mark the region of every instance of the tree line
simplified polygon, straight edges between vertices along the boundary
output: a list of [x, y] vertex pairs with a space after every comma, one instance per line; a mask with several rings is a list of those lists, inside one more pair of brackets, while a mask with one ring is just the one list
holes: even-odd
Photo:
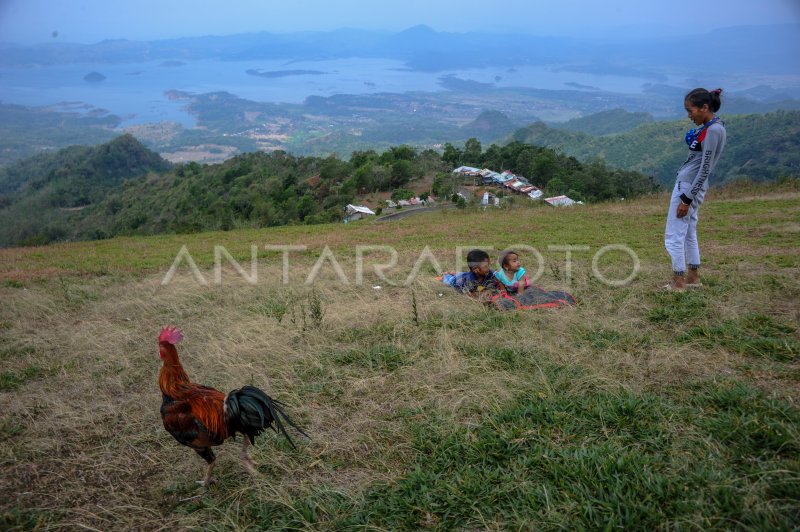
[[360, 196], [377, 192], [405, 193], [418, 179], [427, 178], [435, 195], [448, 198], [460, 183], [451, 171], [454, 167], [465, 164], [510, 171], [524, 176], [551, 195], [566, 193], [575, 199], [597, 201], [646, 193], [657, 187], [651, 178], [638, 172], [613, 169], [601, 161], [585, 163], [552, 149], [513, 141], [505, 146], [491, 145], [485, 150], [474, 137], [461, 146], [446, 144], [441, 151], [401, 145], [379, 152], [374, 150], [354, 151], [347, 160], [333, 155], [327, 157], [297, 156], [283, 151], [246, 153], [218, 164], [191, 163], [171, 165], [130, 136], [125, 135], [96, 147], [74, 147], [24, 160], [0, 171], [0, 245], [37, 245], [55, 241], [108, 238], [119, 235], [137, 235], [336, 222], [340, 222], [345, 204], [356, 202]]

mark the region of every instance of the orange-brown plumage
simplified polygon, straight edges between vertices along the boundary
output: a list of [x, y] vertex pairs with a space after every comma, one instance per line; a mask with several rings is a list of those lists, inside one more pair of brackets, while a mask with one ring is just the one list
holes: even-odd
[[228, 429], [224, 419], [224, 405], [225, 395], [217, 390], [198, 385], [190, 391], [187, 399], [191, 405], [192, 415], [196, 417], [206, 428], [209, 434], [218, 439], [224, 440], [232, 435]]
[[210, 483], [215, 457], [211, 447], [221, 445], [226, 438], [233, 437], [238, 432], [244, 435], [243, 459], [248, 469], [253, 470], [253, 463], [247, 452], [247, 447], [258, 435], [275, 422], [274, 431], [280, 429], [293, 445], [281, 422], [281, 418], [305, 435], [303, 431], [293, 423], [280, 407], [281, 403], [271, 398], [261, 390], [248, 386], [232, 391], [227, 395], [213, 388], [191, 382], [180, 362], [175, 345], [183, 339], [182, 333], [176, 328], [165, 327], [159, 337], [159, 354], [163, 362], [159, 375], [159, 384], [162, 394], [161, 414], [164, 427], [178, 442], [195, 450], [209, 465], [204, 484]]

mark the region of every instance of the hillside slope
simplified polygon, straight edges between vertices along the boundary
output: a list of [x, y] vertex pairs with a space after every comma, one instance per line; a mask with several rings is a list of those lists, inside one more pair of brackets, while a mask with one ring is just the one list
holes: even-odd
[[595, 136], [599, 136], [626, 132], [631, 130], [640, 125], [654, 122], [656, 120], [649, 113], [641, 112], [631, 112], [621, 109], [614, 109], [612, 110], [604, 111], [577, 118], [571, 119], [563, 123], [552, 123], [551, 127], [558, 129], [576, 132], [580, 132]]
[[[700, 217], [704, 289], [678, 294], [657, 291], [671, 271], [662, 242], [667, 195], [580, 207], [449, 210], [385, 224], [366, 222], [122, 238], [0, 251], [0, 423], [4, 457], [0, 462], [0, 493], [0, 521], [5, 529], [256, 529], [329, 530], [600, 529], [655, 530], [681, 528], [793, 529], [800, 507], [796, 482], [800, 475], [800, 335], [797, 317], [800, 271], [797, 243], [800, 188], [797, 182], [712, 189]], [[249, 383], [266, 389], [310, 435], [294, 448], [268, 430], [252, 448], [258, 475], [247, 475], [238, 458], [239, 444], [229, 442], [220, 448], [214, 489], [197, 488], [206, 464], [164, 430], [159, 418], [157, 333], [165, 323], [179, 325], [186, 335], [178, 350], [191, 379], [226, 391]], [[531, 246], [541, 253], [540, 287], [569, 290], [579, 302], [576, 307], [512, 313], [497, 312], [434, 281], [439, 267], [450, 270], [472, 245], [487, 249], [493, 257], [512, 244]], [[608, 245], [624, 246], [640, 261], [630, 282], [614, 287], [601, 279], [623, 280], [634, 268], [633, 255], [618, 248], [593, 259]], [[519, 249], [530, 275], [537, 275], [539, 261], [531, 249]], [[234, 269], [220, 248], [230, 253], [243, 269]], [[282, 254], [287, 244], [302, 247]]]
[[[612, 166], [634, 170], [653, 176], [663, 184], [671, 183], [678, 168], [686, 156], [686, 147], [683, 141], [685, 131], [693, 125], [687, 120], [643, 124], [626, 133], [600, 137], [556, 129], [539, 122], [518, 130], [511, 136], [512, 140], [555, 148], [584, 161], [600, 156]], [[742, 177], [760, 181], [800, 175], [800, 111], [780, 111], [761, 115], [738, 115], [730, 116], [720, 113], [726, 125], [728, 136], [725, 151], [714, 172], [714, 179], [721, 182]]]
[[0, 170], [0, 245], [32, 239], [40, 239], [39, 243], [45, 243], [68, 234], [67, 221], [71, 213], [103, 200], [110, 192], [128, 179], [152, 172], [164, 172], [173, 166], [130, 135], [122, 135], [109, 142], [93, 147], [77, 146], [23, 160]]

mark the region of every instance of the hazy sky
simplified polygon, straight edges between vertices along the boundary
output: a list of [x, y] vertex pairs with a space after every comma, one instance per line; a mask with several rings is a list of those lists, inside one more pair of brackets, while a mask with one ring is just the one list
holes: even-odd
[[344, 27], [398, 31], [417, 24], [426, 24], [439, 31], [472, 31], [482, 29], [549, 35], [614, 34], [635, 36], [696, 33], [720, 27], [754, 24], [800, 23], [800, 0], [722, 0], [715, 2], [695, 0], [503, 0], [496, 2], [485, 0], [95, 0], [0, 0], [0, 41], [23, 43], [51, 42], [55, 41], [91, 43], [110, 38], [146, 40], [202, 35], [222, 35], [257, 31], [280, 32], [311, 30], [328, 30]]

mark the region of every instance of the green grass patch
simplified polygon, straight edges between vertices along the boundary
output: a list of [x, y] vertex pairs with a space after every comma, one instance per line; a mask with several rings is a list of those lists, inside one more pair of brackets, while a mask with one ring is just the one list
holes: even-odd
[[[797, 268], [800, 264], [800, 257], [793, 255], [771, 255], [764, 258], [776, 266], [783, 268]], [[795, 240], [794, 246], [798, 245], [796, 240]]]
[[[417, 460], [398, 482], [370, 490], [357, 518], [344, 519], [344, 524], [374, 525], [394, 529], [440, 528], [523, 528], [658, 529], [690, 524], [700, 527], [726, 527], [733, 523], [746, 527], [791, 529], [800, 506], [797, 500], [800, 469], [797, 444], [798, 413], [788, 405], [767, 399], [759, 391], [738, 383], [728, 385], [703, 384], [701, 397], [688, 405], [666, 397], [622, 391], [563, 393], [542, 398], [539, 394], [524, 395], [471, 428], [455, 427], [447, 418], [413, 427]], [[697, 418], [691, 405], [716, 404]], [[761, 424], [748, 423], [746, 408]]]
[[4, 530], [37, 530], [46, 528], [53, 523], [58, 521], [62, 514], [61, 512], [49, 510], [21, 509], [13, 508], [0, 511], [0, 527]]
[[0, 374], [0, 391], [4, 391], [15, 390], [25, 383], [42, 375], [44, 371], [38, 366], [32, 365], [20, 371], [7, 371]]
[[584, 332], [579, 335], [580, 341], [587, 342], [595, 349], [600, 350], [607, 350], [627, 352], [638, 352], [649, 347], [653, 344], [653, 339], [649, 336], [639, 335], [607, 328], [599, 328]]
[[672, 292], [658, 292], [653, 294], [654, 305], [648, 313], [647, 318], [650, 322], [658, 324], [677, 324], [706, 317], [707, 313], [707, 302], [706, 295], [699, 291], [691, 290], [682, 293]]
[[5, 441], [23, 433], [25, 428], [16, 415], [8, 415], [0, 419], [0, 441]]
[[[432, 412], [407, 424], [414, 456], [406, 471], [393, 482], [378, 482], [360, 493], [348, 494], [325, 484], [277, 501], [263, 502], [254, 497], [242, 501], [237, 516], [239, 527], [303, 528], [321, 526], [332, 529], [371, 528], [398, 530], [438, 529], [621, 529], [718, 528], [793, 529], [800, 507], [800, 450], [797, 430], [800, 415], [790, 404], [766, 397], [763, 392], [740, 382], [702, 382], [661, 395], [620, 390], [601, 390], [586, 384], [582, 371], [545, 365], [539, 368], [550, 383], [547, 391], [531, 390], [466, 425]], [[582, 379], [582, 388], [573, 384]]]
[[485, 307], [484, 309], [471, 313], [463, 315], [460, 319], [455, 318], [454, 326], [465, 330], [472, 331], [473, 334], [483, 334], [519, 324], [523, 321], [524, 317], [523, 313], [515, 312], [501, 312], [491, 307]]
[[[725, 450], [736, 463], [757, 470], [757, 462], [763, 460], [771, 460], [779, 457], [797, 460], [800, 456], [800, 434], [798, 430], [800, 423], [800, 413], [785, 402], [767, 398], [761, 391], [737, 381], [730, 381], [711, 386], [699, 387], [689, 402], [701, 412], [694, 423], [725, 446]], [[800, 476], [793, 481], [799, 490], [794, 493], [800, 497]]]
[[378, 343], [393, 335], [395, 327], [394, 323], [381, 323], [367, 327], [348, 327], [338, 332], [334, 337], [338, 342], [347, 343], [365, 344]]
[[770, 316], [759, 314], [750, 314], [736, 320], [729, 320], [713, 325], [694, 326], [685, 333], [679, 336], [679, 341], [697, 343], [705, 347], [721, 346], [736, 352], [751, 356], [786, 362], [796, 360], [800, 354], [800, 343], [796, 337], [796, 328], [779, 322]]
[[277, 300], [268, 300], [266, 301], [258, 302], [250, 307], [250, 310], [255, 313], [261, 315], [274, 319], [280, 324], [284, 317], [290, 309], [290, 304], [285, 301]]
[[63, 299], [66, 306], [72, 308], [78, 308], [82, 306], [99, 300], [99, 294], [95, 289], [88, 286], [80, 284], [61, 278], [58, 284], [59, 288], [57, 290]]
[[768, 232], [762, 237], [758, 239], [758, 243], [767, 246], [775, 246], [796, 249], [800, 238], [796, 232], [790, 232], [782, 230], [778, 231], [772, 231]]
[[516, 347], [486, 345], [480, 346], [470, 345], [466, 345], [461, 350], [466, 356], [490, 361], [492, 366], [502, 369], [513, 369], [528, 368], [535, 364], [537, 359], [537, 354], [527, 349]]
[[[318, 402], [335, 403], [345, 396], [347, 383], [343, 378], [340, 368], [326, 363], [332, 353], [324, 353], [319, 355], [319, 360], [312, 363], [306, 362], [295, 367], [299, 380], [299, 393], [308, 398], [309, 402]], [[298, 422], [302, 421], [298, 415], [293, 415], [293, 419]]]
[[18, 357], [26, 357], [34, 353], [35, 349], [30, 346], [26, 346], [13, 345], [9, 346], [0, 348], [0, 360], [9, 360]]
[[391, 344], [380, 344], [364, 349], [351, 349], [331, 354], [333, 362], [339, 365], [352, 365], [373, 370], [389, 371], [393, 371], [410, 363], [411, 359], [410, 355], [406, 351]]

